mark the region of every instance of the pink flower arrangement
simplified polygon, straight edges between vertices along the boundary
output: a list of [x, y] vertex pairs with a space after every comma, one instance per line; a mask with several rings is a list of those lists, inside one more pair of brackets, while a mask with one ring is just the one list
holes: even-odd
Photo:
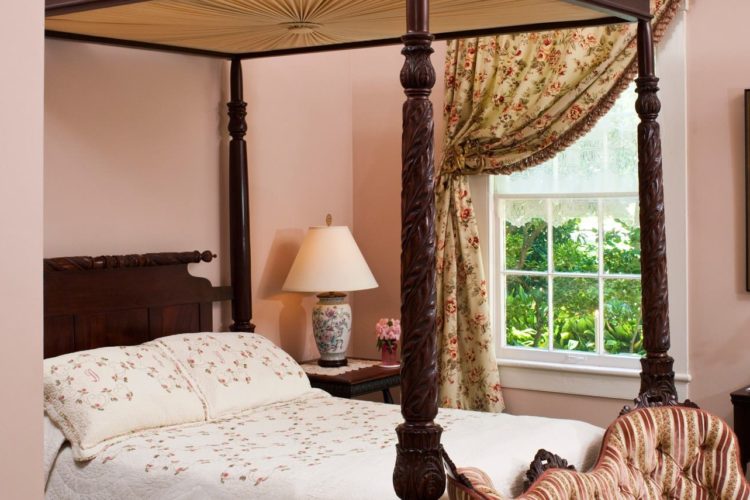
[[377, 339], [377, 346], [381, 351], [386, 350], [391, 353], [396, 350], [401, 333], [400, 321], [398, 319], [382, 318], [377, 323], [375, 327]]

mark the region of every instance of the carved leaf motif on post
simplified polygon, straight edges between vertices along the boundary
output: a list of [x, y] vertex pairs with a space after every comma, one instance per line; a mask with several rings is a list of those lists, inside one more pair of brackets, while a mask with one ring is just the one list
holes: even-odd
[[436, 328], [434, 166], [433, 138], [434, 130], [432, 106], [428, 98], [435, 81], [435, 73], [430, 60], [432, 35], [422, 32], [411, 32], [403, 37], [405, 62], [401, 72], [401, 79], [407, 99], [403, 108], [402, 163], [402, 199], [401, 320], [403, 334], [402, 357], [402, 413], [406, 421], [398, 427], [397, 458], [393, 474], [394, 488], [400, 499], [437, 499], [443, 494], [445, 487], [445, 473], [441, 456], [440, 437], [443, 429], [432, 422], [437, 413], [437, 377]]

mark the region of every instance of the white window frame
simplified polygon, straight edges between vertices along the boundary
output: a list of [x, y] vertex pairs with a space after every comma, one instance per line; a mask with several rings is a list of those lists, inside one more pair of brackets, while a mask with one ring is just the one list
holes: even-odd
[[[540, 277], [548, 280], [548, 307], [551, 313], [554, 306], [554, 287], [549, 284], [556, 277], [584, 278], [597, 280], [599, 303], [603, 302], [604, 280], [621, 279], [636, 280], [640, 282], [640, 274], [608, 274], [603, 267], [602, 242], [597, 240], [597, 258], [599, 266], [596, 272], [566, 272], [553, 270], [553, 227], [551, 223], [547, 224], [548, 263], [546, 271], [532, 271], [509, 269], [498, 270], [503, 266], [496, 263], [505, 261], [505, 233], [502, 229], [503, 214], [492, 213], [490, 233], [494, 233], [492, 241], [498, 243], [492, 245], [496, 260], [492, 259], [494, 270], [490, 284], [495, 304], [493, 323], [496, 334], [496, 353], [498, 358], [506, 360], [516, 360], [610, 368], [638, 369], [638, 357], [630, 355], [609, 355], [604, 352], [603, 327], [597, 316], [596, 321], [597, 352], [554, 350], [552, 345], [553, 317], [549, 313], [547, 334], [550, 339], [547, 349], [507, 346], [505, 336], [505, 294], [506, 280], [508, 275]], [[603, 235], [603, 199], [638, 197], [637, 193], [622, 192], [615, 195], [608, 193], [587, 193], [544, 195], [493, 195], [491, 212], [499, 207], [495, 200], [500, 197], [505, 200], [522, 199], [536, 199], [545, 202], [547, 213], [546, 221], [552, 221], [552, 204], [554, 200], [567, 198], [593, 200], [597, 201], [598, 234]]]
[[[686, 9], [682, 7], [668, 33], [657, 49], [657, 74], [661, 76], [659, 96], [662, 102], [662, 110], [658, 121], [669, 126], [662, 126], [662, 147], [664, 162], [664, 172], [668, 275], [670, 305], [671, 355], [675, 361], [676, 384], [680, 398], [689, 398], [688, 330], [687, 301], [688, 297], [687, 206], [687, 156], [686, 152], [687, 118], [686, 79]], [[593, 355], [582, 352], [542, 352], [547, 355], [544, 359], [534, 358], [539, 350], [511, 348], [501, 349], [500, 332], [501, 332], [497, 289], [500, 285], [495, 264], [497, 258], [495, 244], [495, 205], [489, 176], [471, 176], [470, 181], [482, 244], [482, 256], [489, 287], [492, 325], [502, 386], [510, 388], [622, 399], [631, 399], [637, 395], [639, 387], [640, 364], [637, 358]], [[596, 197], [595, 193], [576, 196], [580, 198]], [[530, 356], [526, 351], [538, 351]]]

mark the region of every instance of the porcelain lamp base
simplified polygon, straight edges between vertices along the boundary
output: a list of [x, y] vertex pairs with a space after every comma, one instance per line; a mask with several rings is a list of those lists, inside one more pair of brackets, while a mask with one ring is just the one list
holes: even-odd
[[346, 354], [351, 334], [351, 328], [352, 318], [350, 305], [344, 302], [347, 294], [331, 292], [318, 295], [319, 301], [313, 308], [312, 315], [313, 332], [320, 357], [318, 362], [319, 366], [333, 367], [347, 365]]

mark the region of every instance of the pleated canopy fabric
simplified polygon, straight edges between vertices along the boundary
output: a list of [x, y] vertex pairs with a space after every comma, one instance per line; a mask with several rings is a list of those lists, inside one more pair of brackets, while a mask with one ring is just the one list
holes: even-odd
[[[361, 42], [398, 39], [405, 31], [405, 0], [151, 0], [54, 15], [54, 9], [46, 19], [46, 28], [51, 31], [191, 49], [203, 50], [232, 55]], [[431, 0], [431, 30], [435, 33], [450, 33], [474, 30], [549, 23], [584, 22], [611, 16], [612, 12], [601, 8], [601, 4], [617, 5], [618, 1], [598, 2], [598, 8], [587, 5], [587, 1], [561, 0]], [[641, 0], [630, 1], [630, 5], [637, 5]]]

